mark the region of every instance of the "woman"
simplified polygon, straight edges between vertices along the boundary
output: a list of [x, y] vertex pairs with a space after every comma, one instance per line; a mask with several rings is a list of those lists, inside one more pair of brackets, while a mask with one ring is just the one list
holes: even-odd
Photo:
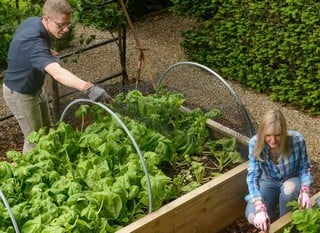
[[270, 220], [273, 221], [282, 216], [292, 209], [286, 204], [293, 200], [297, 200], [301, 208], [311, 208], [311, 200], [309, 194], [313, 179], [310, 173], [310, 159], [307, 153], [306, 144], [304, 138], [298, 131], [288, 130], [285, 118], [280, 110], [271, 110], [264, 115], [258, 129], [258, 133], [249, 140], [249, 157], [247, 182], [249, 193], [245, 198], [248, 203], [246, 209], [245, 214], [248, 221], [262, 231], [269, 232]]

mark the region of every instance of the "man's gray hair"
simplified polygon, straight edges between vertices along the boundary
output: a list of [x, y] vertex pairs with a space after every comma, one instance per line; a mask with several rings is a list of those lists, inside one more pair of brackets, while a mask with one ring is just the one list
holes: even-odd
[[72, 13], [72, 9], [70, 5], [67, 0], [46, 0], [46, 1], [43, 7], [43, 15], [54, 16], [61, 14], [70, 14]]

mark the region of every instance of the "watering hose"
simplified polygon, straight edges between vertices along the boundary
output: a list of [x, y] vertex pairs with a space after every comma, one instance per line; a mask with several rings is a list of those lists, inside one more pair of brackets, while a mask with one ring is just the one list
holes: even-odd
[[60, 121], [63, 121], [64, 116], [66, 112], [73, 104], [81, 102], [89, 102], [97, 105], [101, 107], [106, 110], [109, 114], [111, 114], [114, 119], [120, 124], [127, 134], [132, 142], [138, 154], [143, 167], [144, 173], [145, 173], [147, 182], [148, 190], [149, 196], [148, 194], [149, 200], [149, 213], [153, 212], [152, 211], [152, 196], [151, 185], [149, 175], [146, 167], [145, 162], [139, 147], [138, 146], [135, 140], [132, 135], [128, 129], [119, 117], [109, 108], [101, 103], [93, 101], [89, 99], [76, 99], [67, 105], [67, 106], [64, 110], [60, 118]]
[[16, 233], [20, 233], [18, 225], [15, 219], [11, 209], [2, 191], [1, 190], [0, 188], [0, 196], [8, 212], [14, 227]]

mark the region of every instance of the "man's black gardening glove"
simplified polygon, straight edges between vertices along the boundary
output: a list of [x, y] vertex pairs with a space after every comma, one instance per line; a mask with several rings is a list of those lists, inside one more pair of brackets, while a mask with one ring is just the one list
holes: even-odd
[[93, 86], [87, 90], [86, 89], [86, 94], [89, 98], [91, 100], [98, 102], [105, 103], [107, 100], [112, 106], [114, 103], [114, 101], [112, 97], [103, 89], [95, 85]]

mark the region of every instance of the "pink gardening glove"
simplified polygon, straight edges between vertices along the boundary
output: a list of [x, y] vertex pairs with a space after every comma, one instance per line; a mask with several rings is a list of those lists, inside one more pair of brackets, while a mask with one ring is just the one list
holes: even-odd
[[255, 209], [256, 213], [253, 222], [255, 227], [265, 232], [266, 233], [268, 233], [270, 228], [270, 221], [269, 217], [267, 213], [266, 205], [262, 203], [255, 206]]
[[308, 186], [302, 186], [300, 190], [300, 193], [298, 198], [298, 202], [301, 208], [303, 208], [308, 209], [312, 207], [310, 196], [309, 197], [310, 190]]

